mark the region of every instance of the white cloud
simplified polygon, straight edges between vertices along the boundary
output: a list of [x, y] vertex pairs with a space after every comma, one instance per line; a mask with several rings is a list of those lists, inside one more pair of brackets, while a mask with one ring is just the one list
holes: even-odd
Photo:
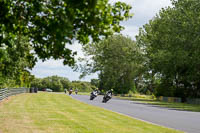
[[[132, 9], [131, 12], [135, 15], [132, 18], [125, 22], [122, 22], [122, 25], [125, 26], [126, 29], [122, 32], [123, 34], [131, 36], [133, 38], [137, 35], [139, 31], [139, 27], [141, 27], [145, 24], [157, 14], [161, 8], [164, 8], [168, 6], [171, 6], [171, 4], [170, 0], [121, 0], [119, 1], [125, 2], [132, 5]], [[119, 0], [112, 0], [112, 2], [117, 1]]]
[[[139, 34], [138, 33], [139, 27], [141, 27], [151, 19], [158, 13], [160, 9], [165, 7], [167, 6], [171, 6], [171, 4], [170, 0], [110, 0], [111, 3], [118, 1], [121, 1], [129, 4], [133, 7], [131, 11], [134, 15], [133, 18], [125, 22], [120, 23], [125, 27], [125, 30], [121, 32], [122, 34], [127, 35], [134, 39], [135, 35]], [[71, 80], [79, 80], [79, 77], [80, 73], [76, 72], [75, 72], [69, 67], [65, 66], [62, 64], [62, 60], [57, 61], [53, 60], [49, 60], [45, 62], [43, 62], [39, 61], [32, 71], [32, 75], [33, 74], [37, 77], [43, 77], [55, 75], [66, 77], [70, 79]], [[79, 57], [83, 57], [84, 55], [81, 49], [81, 45], [77, 42], [75, 41], [73, 45], [68, 45], [66, 46], [74, 51], [77, 51], [78, 55], [77, 54], [76, 59]], [[90, 76], [87, 76], [84, 80], [88, 81], [92, 78], [97, 78], [97, 74], [94, 74]]]
[[164, 8], [168, 6], [171, 6], [171, 4], [170, 0], [135, 0], [135, 4], [133, 4], [133, 11], [135, 15], [134, 14], [133, 20], [136, 20], [134, 21], [139, 22], [138, 25], [142, 25], [146, 23], [151, 19], [158, 13], [161, 8]]
[[120, 1], [121, 2], [125, 2], [126, 4], [133, 5], [135, 2], [135, 0], [109, 0], [110, 3], [114, 3]]
[[76, 51], [77, 53], [76, 59], [77, 58], [85, 56], [84, 55], [82, 51], [82, 45], [80, 44], [76, 41], [71, 45], [67, 45], [67, 48], [71, 49], [72, 51]]
[[[49, 76], [57, 75], [59, 76], [66, 77], [70, 80], [72, 81], [75, 80], [79, 80], [79, 77], [80, 73], [78, 72], [74, 72], [71, 67], [65, 66], [63, 65], [61, 60], [49, 60], [44, 62], [40, 61], [38, 62], [32, 71], [32, 75], [33, 74], [37, 77], [41, 78]], [[90, 79], [95, 78], [97, 78], [97, 74], [93, 74], [89, 76], [88, 76], [83, 79], [80, 80], [84, 81], [90, 81]]]
[[[40, 60], [38, 61], [36, 65], [31, 72], [33, 74], [37, 77], [42, 78], [49, 76], [57, 75], [59, 76], [66, 77], [70, 80], [72, 81], [75, 80], [89, 81], [94, 78], [96, 78], [98, 77], [96, 73], [94, 74], [89, 75], [82, 79], [79, 79], [80, 74], [79, 72], [75, 72], [72, 68], [68, 66], [64, 66], [63, 64], [63, 60], [55, 60], [51, 59], [44, 62], [43, 62]], [[79, 57], [83, 57], [84, 55], [81, 49], [82, 49], [82, 45], [75, 41], [73, 45], [67, 45], [67, 48], [71, 49], [73, 51], [77, 51], [77, 55], [75, 57], [77, 60]]]
[[138, 33], [139, 26], [138, 28], [138, 26], [130, 25], [124, 25], [125, 29], [121, 32], [123, 35], [127, 35], [134, 39], [135, 37]]

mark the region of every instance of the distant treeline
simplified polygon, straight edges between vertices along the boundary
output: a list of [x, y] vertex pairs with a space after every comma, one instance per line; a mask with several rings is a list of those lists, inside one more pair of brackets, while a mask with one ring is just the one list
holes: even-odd
[[31, 82], [31, 87], [35, 87], [39, 89], [37, 90], [43, 90], [47, 88], [49, 88], [53, 90], [55, 92], [60, 92], [65, 90], [63, 89], [68, 89], [72, 88], [73, 89], [77, 89], [82, 92], [89, 92], [96, 88], [96, 87], [90, 84], [90, 82], [80, 81], [73, 81], [71, 82], [68, 78], [56, 76], [48, 76], [50, 77], [40, 78], [36, 78], [32, 81]]

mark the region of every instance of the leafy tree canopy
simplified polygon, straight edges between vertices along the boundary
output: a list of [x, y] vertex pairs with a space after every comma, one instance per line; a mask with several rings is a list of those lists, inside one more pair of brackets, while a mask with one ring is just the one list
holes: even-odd
[[31, 87], [35, 87], [39, 89], [39, 90], [43, 90], [47, 88], [49, 88], [56, 92], [63, 91], [65, 90], [63, 89], [70, 89], [72, 88], [73, 90], [78, 89], [78, 91], [82, 92], [86, 92], [93, 91], [91, 90], [95, 87], [93, 86], [88, 82], [80, 81], [69, 81], [69, 79], [64, 77], [54, 76], [48, 76], [50, 77], [40, 78], [35, 78], [35, 79], [31, 81]]
[[14, 40], [10, 41], [10, 46], [8, 46], [0, 47], [0, 87], [12, 87], [19, 86], [28, 87], [30, 82], [30, 80], [32, 77], [28, 69], [31, 69], [35, 64], [35, 59], [34, 54], [30, 52], [31, 50], [30, 44], [27, 39], [26, 37], [21, 37], [21, 39], [19, 40]]
[[115, 35], [103, 40], [98, 43], [85, 46], [84, 49], [87, 55], [87, 57], [91, 57], [88, 61], [86, 58], [86, 64], [82, 67], [83, 73], [83, 75], [95, 72], [99, 72], [99, 88], [104, 90], [113, 89], [118, 93], [126, 93], [131, 89], [133, 88], [134, 79], [138, 74], [142, 61], [141, 52], [134, 41], [132, 41], [129, 37], [125, 37], [121, 35]]
[[199, 45], [200, 41], [199, 35], [200, 23], [200, 2], [197, 0], [172, 0], [173, 7], [169, 7], [165, 9], [162, 9], [158, 15], [141, 29], [137, 39], [138, 44], [140, 44], [141, 48], [145, 49], [145, 54], [148, 59], [147, 63], [149, 66], [149, 68], [153, 73], [161, 78], [160, 88], [166, 89], [158, 95], [176, 96], [185, 97], [200, 97], [200, 72], [199, 70], [200, 66], [199, 61], [200, 63], [200, 49]]
[[[122, 2], [117, 2], [113, 5], [107, 2], [108, 0], [46, 0], [0, 0], [0, 10], [1, 8], [0, 17], [0, 48], [5, 46], [11, 46], [13, 40], [17, 40], [18, 36], [26, 36], [30, 42], [30, 46], [32, 47], [34, 51], [40, 59], [45, 60], [50, 58], [59, 59], [64, 59], [64, 64], [72, 65], [74, 64], [74, 60], [73, 56], [77, 53], [73, 53], [70, 49], [67, 48], [66, 44], [72, 44], [74, 40], [78, 40], [80, 43], [85, 44], [89, 42], [90, 40], [95, 42], [99, 40], [103, 36], [107, 36], [111, 35], [115, 32], [119, 32], [124, 28], [120, 24], [120, 22], [127, 19], [132, 16], [128, 13], [132, 7]], [[2, 58], [0, 55], [0, 59]]]

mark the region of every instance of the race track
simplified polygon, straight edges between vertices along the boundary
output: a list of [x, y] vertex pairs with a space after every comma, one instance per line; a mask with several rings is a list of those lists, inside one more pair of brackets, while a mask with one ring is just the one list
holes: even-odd
[[153, 105], [145, 104], [134, 101], [116, 99], [112, 99], [106, 103], [102, 103], [102, 96], [99, 96], [92, 101], [89, 100], [89, 96], [85, 95], [71, 95], [73, 98], [83, 102], [89, 104], [97, 106], [120, 113], [139, 119], [167, 127], [172, 128], [179, 130], [190, 133], [200, 133], [200, 112], [179, 111], [177, 110], [166, 108], [161, 107]]

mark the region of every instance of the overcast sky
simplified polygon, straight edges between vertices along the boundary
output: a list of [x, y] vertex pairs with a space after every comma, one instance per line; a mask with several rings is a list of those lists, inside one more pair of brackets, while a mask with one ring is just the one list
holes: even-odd
[[[126, 28], [121, 33], [125, 35], [129, 35], [131, 38], [135, 39], [135, 35], [137, 35], [139, 27], [141, 27], [145, 24], [151, 19], [158, 13], [160, 9], [171, 5], [171, 4], [170, 0], [110, 0], [110, 2], [114, 2], [119, 1], [125, 2], [131, 5], [132, 7], [131, 13], [135, 13], [134, 14], [133, 18], [125, 22], [122, 22], [122, 25]], [[62, 65], [62, 61], [56, 60], [58, 61], [53, 60], [49, 60], [44, 62], [40, 61], [38, 62], [31, 72], [31, 73], [37, 77], [42, 78], [48, 76], [56, 75], [64, 77], [66, 77], [70, 80], [79, 80], [79, 75], [81, 74], [77, 72], [73, 72], [73, 70], [69, 67]], [[78, 56], [83, 56], [83, 54], [81, 51], [81, 45], [75, 42], [70, 48], [75, 51], [78, 51]], [[93, 78], [97, 78], [97, 74], [92, 74], [94, 75], [87, 76], [83, 79], [80, 80], [89, 81]]]

